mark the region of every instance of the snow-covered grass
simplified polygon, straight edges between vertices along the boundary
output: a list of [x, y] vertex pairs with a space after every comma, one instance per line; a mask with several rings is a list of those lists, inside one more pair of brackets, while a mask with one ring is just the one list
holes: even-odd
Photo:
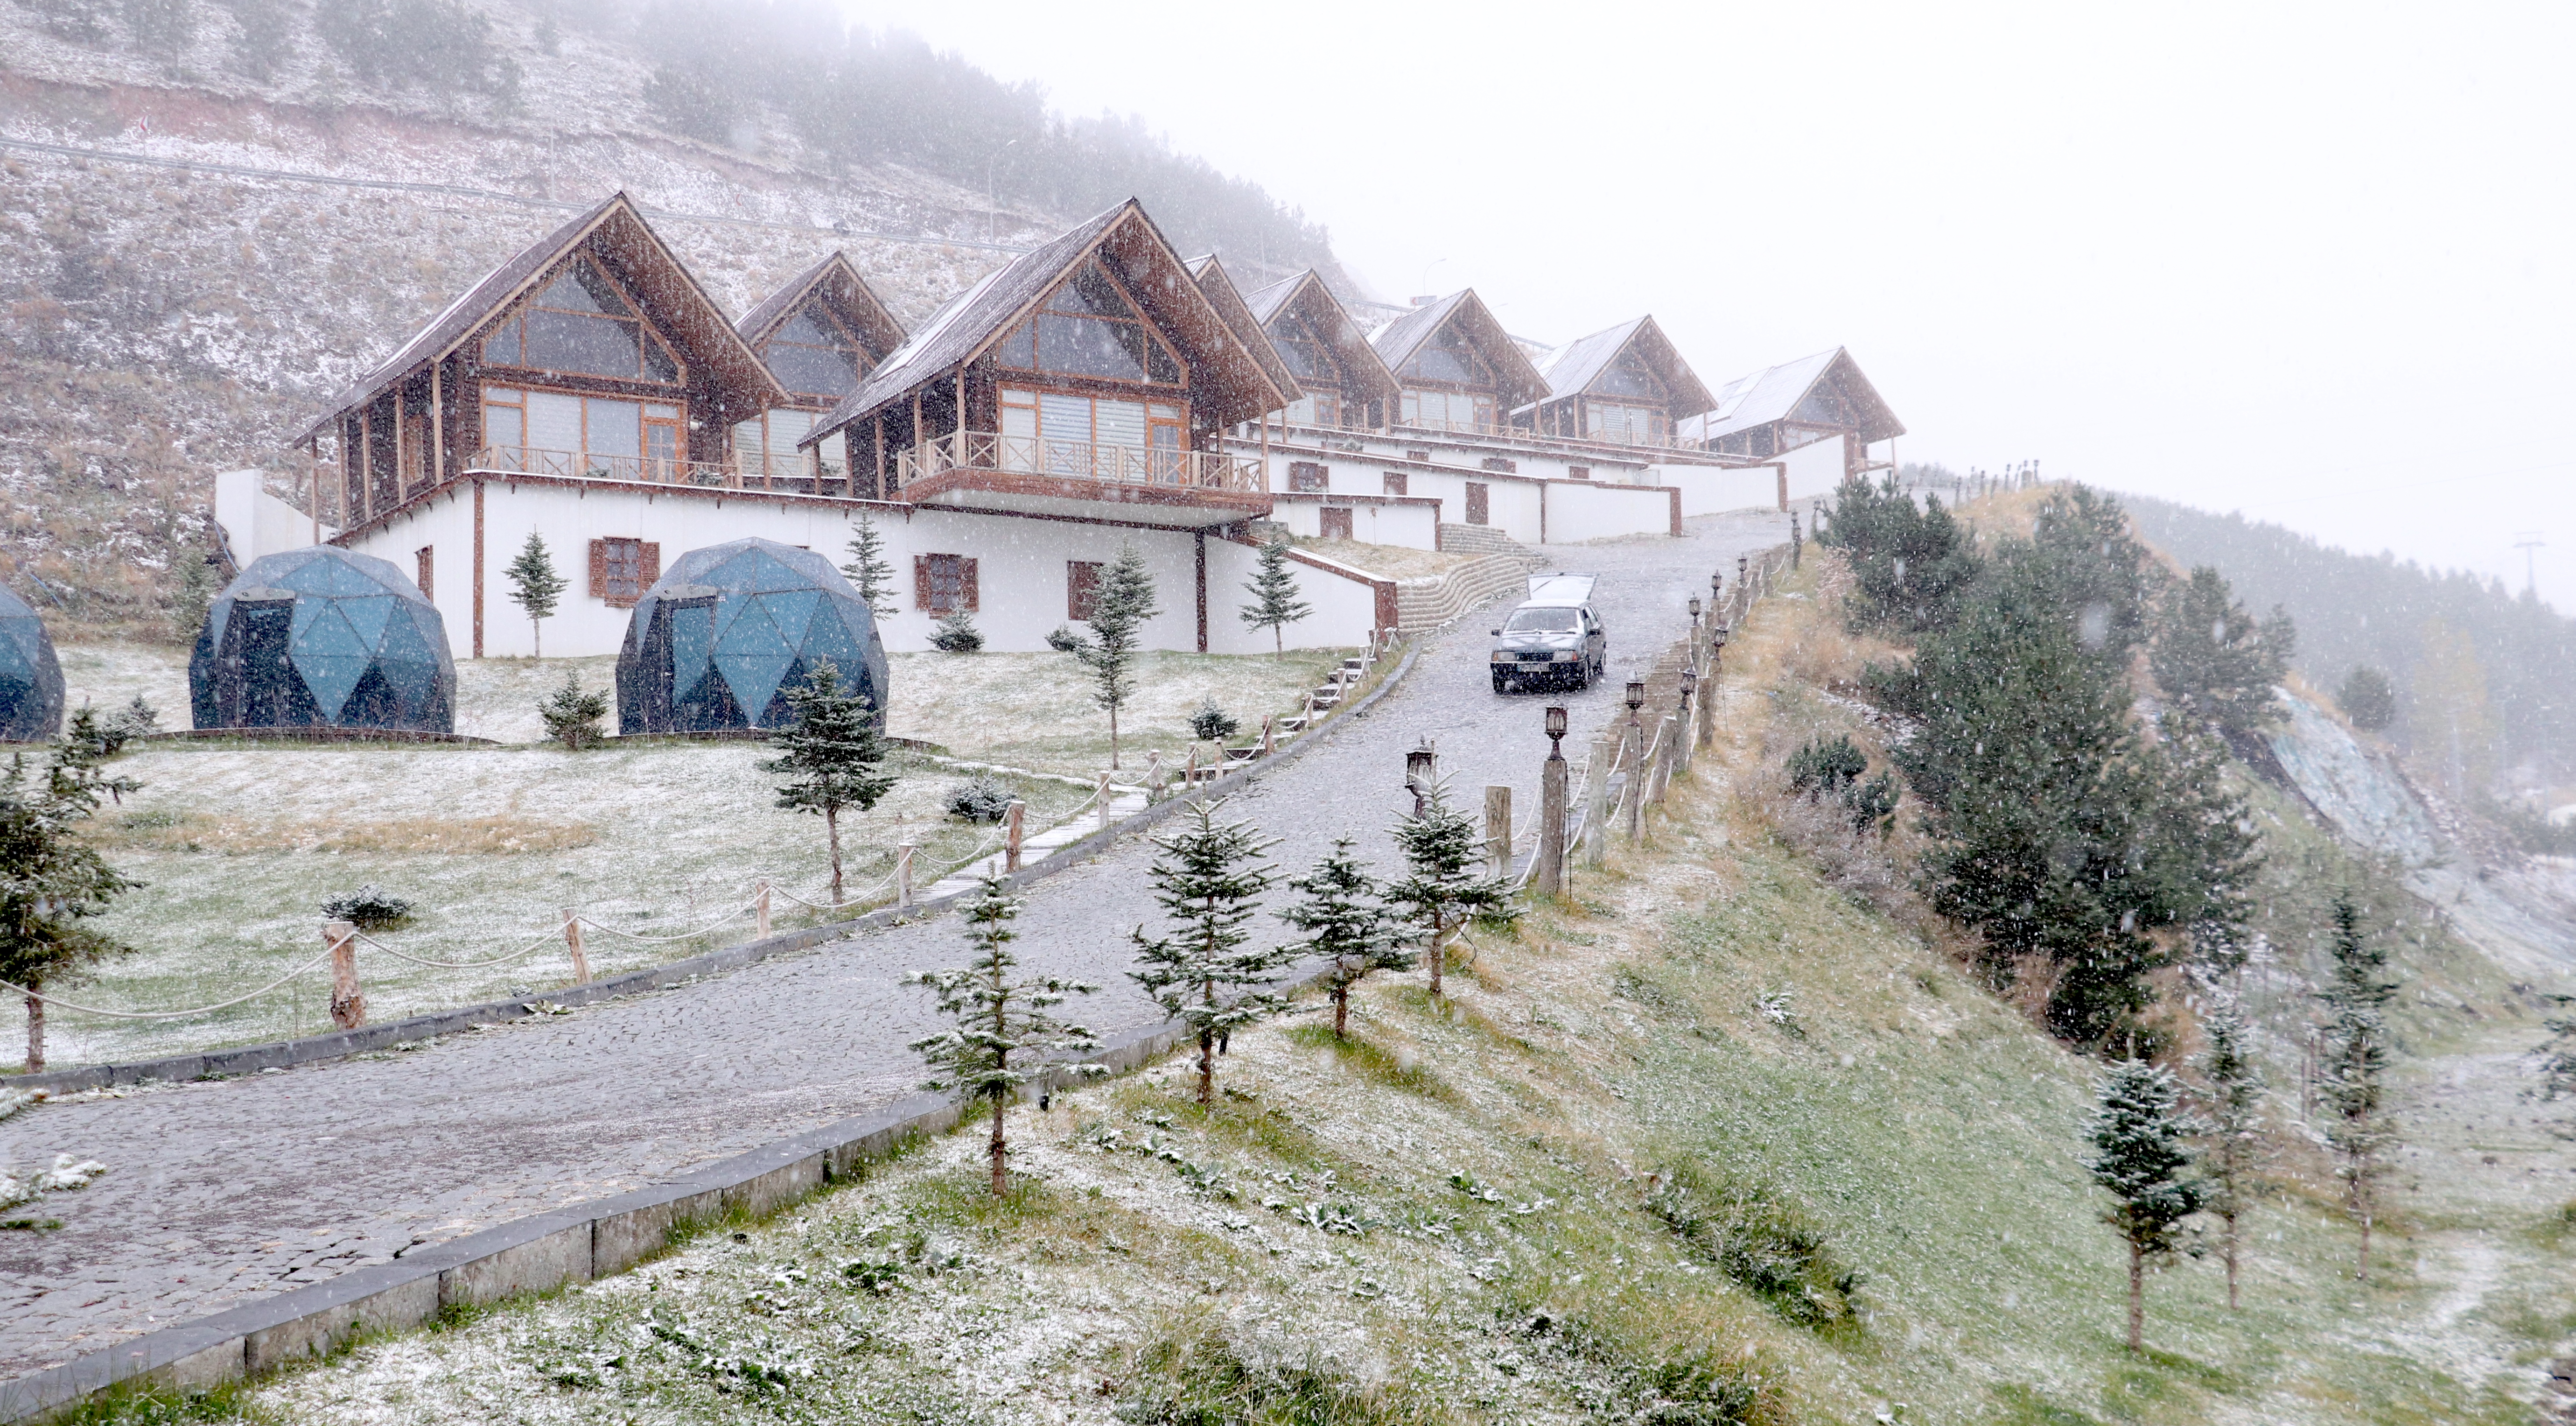
[[[553, 933], [565, 906], [632, 936], [670, 937], [741, 909], [760, 876], [813, 901], [826, 901], [827, 857], [820, 819], [778, 810], [762, 744], [653, 741], [576, 753], [526, 742], [541, 732], [534, 705], [571, 669], [592, 689], [612, 685], [613, 659], [468, 661], [459, 665], [458, 729], [505, 747], [147, 743], [119, 759], [115, 770], [143, 785], [102, 816], [98, 833], [117, 867], [146, 884], [118, 901], [99, 929], [139, 949], [63, 995], [78, 1003], [141, 1012], [209, 1005], [273, 981], [320, 952], [320, 902], [369, 882], [417, 905], [413, 920], [379, 939], [423, 959], [470, 963], [547, 942], [530, 957], [479, 971], [423, 967], [362, 951], [371, 1020], [510, 995], [540, 996], [570, 977], [568, 953]], [[1068, 818], [1090, 795], [1067, 781], [1107, 767], [1106, 719], [1084, 701], [1073, 662], [1064, 655], [896, 656], [891, 731], [946, 747], [959, 757], [1059, 776], [1005, 778], [1029, 804], [1033, 832]], [[1332, 658], [1308, 652], [1285, 659], [1147, 655], [1127, 724], [1125, 777], [1139, 774], [1149, 745], [1180, 767], [1188, 713], [1213, 693], [1248, 724], [1295, 706]], [[238, 1007], [179, 1021], [115, 1021], [63, 1010], [49, 1018], [49, 1056], [56, 1065], [141, 1058], [327, 1030], [327, 980], [316, 971]], [[902, 781], [874, 810], [842, 819], [847, 889], [860, 900], [884, 901], [898, 842], [917, 842], [916, 885], [989, 849], [997, 833], [944, 815], [944, 792], [967, 774], [908, 751], [892, 762]], [[160, 707], [165, 726], [186, 726], [185, 656], [142, 645], [76, 645], [63, 652], [70, 697], [117, 709], [139, 693]], [[653, 964], [749, 937], [750, 919], [738, 915], [702, 935], [651, 943], [595, 930], [584, 945], [594, 975]], [[775, 898], [775, 925], [798, 926], [818, 915]]]
[[[969, 1126], [766, 1222], [702, 1225], [643, 1270], [361, 1346], [236, 1398], [246, 1419], [299, 1422], [995, 1421], [2338, 1423], [2525, 1423], [2541, 1360], [2576, 1326], [2565, 1266], [2568, 1155], [2511, 1096], [2529, 1018], [2492, 999], [2465, 1036], [2438, 1028], [2456, 1010], [2411, 1001], [2403, 1013], [2411, 1158], [2371, 1284], [2351, 1280], [2352, 1235], [2299, 1147], [2294, 1094], [2279, 1097], [2276, 1185], [2252, 1220], [2243, 1312], [2227, 1311], [2216, 1261], [2185, 1257], [2150, 1280], [2147, 1354], [2122, 1348], [2123, 1260], [2078, 1160], [2094, 1070], [1962, 973], [1954, 955], [1836, 888], [1765, 821], [1771, 711], [1812, 600], [1760, 610], [1730, 647], [1720, 744], [1676, 790], [1651, 842], [1459, 961], [1444, 1004], [1406, 975], [1361, 988], [1352, 1047], [1334, 1046], [1321, 1002], [1234, 1041], [1213, 1107], [1197, 1107], [1181, 1060], [1014, 1112], [1016, 1190], [999, 1203], [981, 1191], [981, 1126]], [[1749, 1286], [1722, 1243], [1675, 1233], [1655, 1208], [1663, 1177], [1685, 1168], [1742, 1196], [1741, 1243], [1858, 1269], [1859, 1320], [1815, 1329]], [[2309, 877], [2348, 870], [2287, 849]]]

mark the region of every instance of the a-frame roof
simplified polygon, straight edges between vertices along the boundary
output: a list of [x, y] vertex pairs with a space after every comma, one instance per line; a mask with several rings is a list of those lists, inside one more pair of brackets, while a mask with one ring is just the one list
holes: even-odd
[[1286, 362], [1270, 341], [1235, 283], [1214, 253], [1190, 260], [1188, 265], [1199, 286], [1280, 391], [1293, 401], [1305, 395]]
[[1699, 379], [1649, 315], [1575, 340], [1551, 353], [1541, 365], [1550, 385], [1550, 401], [1586, 394], [1623, 352], [1633, 348], [1669, 390], [1668, 413], [1676, 419], [1708, 411], [1717, 405], [1717, 399]]
[[1845, 350], [1840, 347], [1743, 376], [1719, 389], [1713, 409], [1676, 432], [1686, 438], [1714, 440], [1779, 421], [1795, 419], [1810, 397], [1821, 390], [1839, 399], [1850, 414], [1846, 420], [1813, 422], [1852, 430], [1868, 443], [1903, 435], [1906, 430]]
[[835, 251], [779, 288], [737, 323], [737, 331], [754, 350], [789, 320], [807, 296], [818, 290], [856, 325], [871, 362], [880, 361], [902, 344], [907, 335], [901, 324], [883, 304], [842, 252]]
[[711, 374], [721, 420], [737, 421], [790, 399], [707, 292], [652, 229], [622, 190], [515, 254], [466, 291], [386, 359], [358, 379], [324, 415], [287, 444], [297, 444], [329, 428], [348, 411], [366, 405], [403, 380], [452, 353], [486, 323], [538, 286], [565, 257], [586, 246], [648, 304], [654, 324], [674, 338], [688, 361]]
[[1267, 286], [1245, 298], [1248, 308], [1266, 333], [1284, 315], [1294, 312], [1304, 318], [1310, 330], [1330, 344], [1342, 364], [1345, 375], [1366, 389], [1344, 392], [1346, 397], [1358, 400], [1394, 400], [1400, 395], [1400, 384], [1367, 335], [1314, 269], [1310, 269]]
[[1139, 299], [1147, 314], [1180, 348], [1194, 370], [1193, 394], [1219, 427], [1252, 419], [1289, 402], [1206, 294], [1179, 255], [1133, 197], [1109, 209], [995, 271], [946, 304], [802, 440], [806, 446], [897, 403], [918, 387], [956, 372], [1027, 315], [1082, 261], [1097, 254]]
[[1406, 364], [1442, 330], [1454, 322], [1494, 370], [1502, 386], [1502, 404], [1506, 410], [1545, 398], [1550, 384], [1470, 288], [1458, 292], [1402, 314], [1374, 332], [1371, 342], [1386, 367], [1400, 378]]

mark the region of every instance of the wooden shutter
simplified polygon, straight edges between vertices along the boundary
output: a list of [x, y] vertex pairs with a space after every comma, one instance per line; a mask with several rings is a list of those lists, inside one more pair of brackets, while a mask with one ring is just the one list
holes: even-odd
[[1472, 525], [1485, 525], [1489, 519], [1489, 487], [1482, 483], [1465, 482], [1465, 523]]
[[931, 556], [917, 554], [914, 558], [916, 603], [917, 608], [927, 611], [933, 610], [933, 589], [931, 571]]
[[1087, 622], [1093, 614], [1102, 566], [1099, 562], [1079, 561], [1068, 561], [1068, 619]]
[[434, 547], [425, 546], [416, 550], [417, 570], [417, 583], [424, 597], [434, 602]]
[[1384, 494], [1394, 496], [1404, 496], [1408, 494], [1409, 479], [1407, 473], [1390, 471], [1382, 473]]
[[1319, 531], [1322, 538], [1348, 540], [1353, 539], [1354, 520], [1352, 510], [1348, 508], [1327, 508], [1319, 509]]
[[658, 542], [639, 542], [638, 570], [636, 596], [640, 599], [658, 580], [660, 571]]
[[588, 543], [588, 592], [593, 598], [609, 598], [607, 560], [607, 541], [603, 538], [593, 538]]
[[978, 561], [971, 557], [960, 557], [963, 608], [970, 613], [979, 611]]

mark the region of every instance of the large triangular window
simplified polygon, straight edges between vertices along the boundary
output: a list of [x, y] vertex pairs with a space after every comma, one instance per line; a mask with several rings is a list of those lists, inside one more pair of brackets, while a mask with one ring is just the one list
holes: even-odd
[[772, 372], [789, 392], [837, 399], [850, 393], [870, 366], [864, 348], [845, 330], [819, 297], [809, 298], [763, 345], [762, 356]]
[[1293, 374], [1302, 382], [1319, 381], [1332, 384], [1338, 380], [1339, 372], [1328, 346], [1302, 317], [1292, 313], [1279, 318], [1268, 330], [1274, 345]]
[[1176, 386], [1186, 381], [1186, 368], [1152, 324], [1146, 321], [1120, 285], [1096, 260], [1086, 260], [1048, 295], [1037, 314], [1014, 327], [992, 349], [996, 364], [1017, 370]]
[[1592, 384], [1590, 390], [1593, 394], [1641, 398], [1660, 403], [1668, 399], [1668, 389], [1640, 353], [1632, 346], [1620, 354]]
[[537, 294], [490, 331], [482, 342], [483, 361], [489, 365], [670, 384], [680, 381], [680, 366], [659, 336], [634, 315], [635, 306], [600, 265], [586, 254], [575, 254]]
[[1839, 427], [1857, 426], [1851, 407], [1831, 380], [1819, 382], [1800, 402], [1790, 418], [1801, 423]]
[[1408, 361], [1403, 374], [1408, 378], [1490, 390], [1496, 383], [1492, 368], [1454, 323], [1445, 326]]

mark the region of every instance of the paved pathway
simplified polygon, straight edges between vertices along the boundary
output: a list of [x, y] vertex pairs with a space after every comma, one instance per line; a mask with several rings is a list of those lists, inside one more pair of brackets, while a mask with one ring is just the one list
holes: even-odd
[[[107, 1099], [43, 1106], [0, 1124], [0, 1162], [32, 1167], [63, 1151], [104, 1160], [113, 1170], [87, 1190], [45, 1200], [66, 1226], [50, 1234], [0, 1233], [0, 1376], [34, 1371], [130, 1336], [528, 1214], [618, 1192], [863, 1111], [912, 1091], [922, 1071], [904, 1045], [928, 1024], [922, 994], [895, 983], [901, 970], [952, 963], [961, 951], [954, 917], [939, 917], [564, 1017], [516, 1022], [397, 1053]], [[1487, 619], [1477, 614], [1429, 641], [1405, 685], [1300, 758], [1253, 782], [1227, 810], [1284, 839], [1273, 855], [1287, 869], [1311, 866], [1336, 835], [1353, 835], [1383, 870], [1394, 860], [1385, 829], [1406, 809], [1401, 754], [1428, 734], [1464, 800], [1488, 782], [1513, 782], [1516, 807], [1535, 808], [1543, 697], [1493, 695], [1484, 669]], [[1752, 515], [1693, 520], [1689, 537], [1542, 551], [1550, 567], [1602, 572], [1596, 599], [1611, 632], [1612, 677], [1573, 699], [1575, 743], [1612, 714], [1623, 681], [1675, 638], [1710, 571], [1785, 536], [1784, 517]], [[1080, 1010], [1103, 1033], [1151, 1023], [1157, 1012], [1124, 978], [1126, 932], [1155, 914], [1140, 876], [1152, 848], [1136, 839], [1032, 887], [1021, 923], [1026, 962], [1104, 984]]]

